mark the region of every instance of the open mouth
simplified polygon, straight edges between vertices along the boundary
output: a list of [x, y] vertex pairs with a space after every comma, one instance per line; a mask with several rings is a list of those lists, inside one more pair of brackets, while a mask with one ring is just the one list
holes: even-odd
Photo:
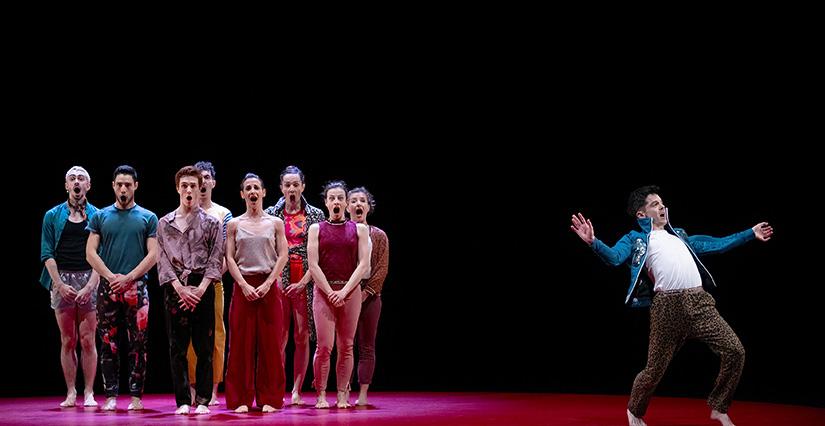
[[192, 196], [190, 195], [189, 194], [186, 198], [187, 201], [192, 201]]
[[79, 194], [81, 191], [80, 187], [75, 186], [73, 190], [75, 194]]
[[252, 196], [249, 198], [250, 202], [254, 203], [258, 201], [258, 197], [256, 196]]
[[204, 187], [203, 186], [200, 190], [201, 193], [204, 194], [206, 193], [206, 188]]
[[119, 198], [121, 202], [121, 203], [125, 203], [127, 200], [127, 196], [123, 195], [122, 194]]
[[333, 208], [333, 213], [337, 215], [338, 214], [339, 214], [341, 210], [340, 207], [337, 206]]
[[296, 197], [295, 194], [290, 194], [289, 197], [291, 203], [293, 203], [296, 201]]
[[359, 208], [355, 208], [357, 209], [355, 211], [356, 215], [361, 216], [363, 213], [363, 209]]

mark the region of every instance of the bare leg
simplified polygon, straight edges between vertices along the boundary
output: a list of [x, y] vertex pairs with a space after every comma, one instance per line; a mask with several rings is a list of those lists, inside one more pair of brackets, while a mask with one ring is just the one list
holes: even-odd
[[95, 337], [97, 325], [96, 311], [93, 310], [80, 316], [79, 332], [80, 336], [82, 360], [82, 365], [84, 377], [84, 406], [90, 407], [98, 405], [94, 398], [94, 383], [98, 359], [95, 341]]
[[360, 386], [360, 390], [358, 400], [357, 398], [356, 405], [362, 406], [367, 405], [368, 405], [367, 397], [368, 387], [369, 389], [369, 384], [361, 384]]
[[219, 405], [220, 403], [217, 398], [217, 394], [218, 384], [217, 382], [213, 384], [213, 386], [212, 397], [208, 405], [210, 406]]
[[628, 422], [629, 426], [647, 426], [645, 422], [641, 419], [643, 418], [638, 418], [631, 413], [629, 409], [627, 411]]
[[293, 367], [294, 375], [294, 380], [292, 392], [292, 404], [297, 405], [305, 404], [300, 395], [308, 366], [309, 362], [310, 349], [309, 342], [309, 320], [307, 310], [306, 296], [302, 293], [302, 297], [297, 297], [292, 299], [292, 315], [295, 320], [293, 337], [295, 346]]
[[735, 426], [727, 414], [728, 413], [722, 413], [714, 409], [713, 409], [710, 416], [711, 419], [719, 421], [723, 426]]
[[76, 397], [77, 393], [75, 380], [77, 371], [77, 358], [76, 354], [77, 336], [76, 323], [77, 307], [55, 310], [55, 313], [61, 336], [61, 353], [60, 357], [65, 381], [67, 388], [67, 396], [65, 400], [60, 403], [60, 407], [74, 407], [76, 403]]

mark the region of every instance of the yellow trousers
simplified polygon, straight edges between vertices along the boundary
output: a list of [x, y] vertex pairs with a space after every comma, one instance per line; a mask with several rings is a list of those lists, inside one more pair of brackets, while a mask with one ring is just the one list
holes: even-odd
[[[213, 357], [213, 383], [217, 384], [223, 381], [226, 334], [226, 329], [224, 323], [224, 292], [222, 283], [220, 281], [213, 283], [215, 291], [215, 333]], [[195, 382], [195, 370], [197, 358], [192, 345], [190, 341], [187, 353], [189, 381], [192, 386]]]

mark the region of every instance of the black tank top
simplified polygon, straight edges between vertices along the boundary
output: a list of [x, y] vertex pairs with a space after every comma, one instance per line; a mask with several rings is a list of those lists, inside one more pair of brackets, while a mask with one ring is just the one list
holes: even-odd
[[55, 260], [59, 270], [82, 271], [92, 269], [86, 260], [85, 251], [86, 243], [88, 238], [89, 232], [85, 229], [87, 225], [87, 219], [79, 223], [74, 223], [67, 220], [55, 253]]

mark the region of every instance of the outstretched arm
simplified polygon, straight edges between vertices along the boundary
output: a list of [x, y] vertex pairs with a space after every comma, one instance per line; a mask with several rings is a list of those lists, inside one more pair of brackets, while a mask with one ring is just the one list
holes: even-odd
[[625, 262], [630, 255], [631, 251], [631, 242], [628, 235], [619, 240], [613, 248], [609, 247], [601, 241], [595, 238], [594, 228], [590, 220], [585, 218], [581, 213], [572, 216], [572, 221], [571, 230], [577, 234], [584, 242], [588, 244], [601, 259], [610, 265], [617, 266]]
[[753, 239], [757, 239], [761, 241], [767, 241], [773, 236], [773, 228], [766, 222], [761, 222], [754, 226], [741, 232], [724, 237], [715, 237], [704, 235], [692, 235], [686, 239], [697, 255], [705, 255], [723, 253], [727, 251], [740, 246]]

